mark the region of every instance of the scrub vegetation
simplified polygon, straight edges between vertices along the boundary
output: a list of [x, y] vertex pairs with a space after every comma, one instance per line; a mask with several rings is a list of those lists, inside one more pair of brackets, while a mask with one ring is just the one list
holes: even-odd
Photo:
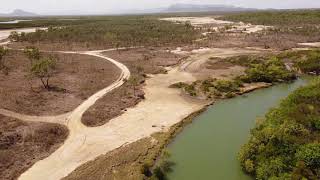
[[104, 17], [106, 18], [88, 20], [81, 23], [68, 25], [69, 26], [51, 26], [46, 30], [37, 30], [37, 32], [25, 34], [26, 33], [19, 34], [13, 33], [10, 38], [12, 41], [34, 43], [65, 43], [65, 45], [69, 45], [73, 43], [84, 44], [85, 48], [96, 47], [118, 47], [123, 46], [127, 47], [132, 46], [166, 46], [190, 44], [199, 36], [196, 29], [195, 31], [192, 26], [180, 24], [176, 24], [169, 22], [156, 20], [150, 17], [136, 16], [123, 16], [119, 17]]
[[273, 57], [265, 61], [261, 61], [258, 63], [251, 63], [246, 71], [246, 75], [239, 77], [243, 82], [251, 83], [252, 82], [264, 82], [268, 83], [283, 82], [287, 82], [296, 79], [296, 77], [294, 73], [289, 71], [286, 67], [283, 61], [275, 57]]
[[276, 48], [281, 50], [285, 50], [289, 49], [293, 47], [297, 47], [297, 43], [304, 42], [315, 42], [320, 41], [320, 28], [319, 24], [320, 18], [320, 10], [291, 10], [289, 11], [267, 11], [249, 12], [237, 13], [226, 15], [220, 18], [221, 19], [230, 21], [239, 22], [249, 23], [257, 25], [266, 25], [271, 27], [264, 30], [260, 32], [245, 36], [243, 41], [243, 38], [241, 43], [251, 42], [245, 46], [254, 44], [266, 48]]
[[257, 179], [320, 179], [320, 145], [319, 141], [320, 133], [320, 81], [318, 79], [310, 85], [297, 90], [282, 102], [278, 108], [273, 109], [266, 115], [265, 120], [257, 123], [256, 127], [251, 132], [251, 136], [248, 143], [243, 146], [239, 154], [239, 158], [242, 166], [245, 171], [250, 174], [256, 176]]
[[293, 62], [296, 69], [297, 69], [303, 73], [314, 74], [319, 75], [320, 73], [320, 50], [318, 49], [313, 49], [315, 50], [298, 51], [288, 52], [277, 55], [281, 58], [284, 58]]
[[260, 25], [285, 26], [294, 26], [304, 24], [314, 25], [318, 25], [320, 20], [320, 10], [298, 10], [294, 11], [271, 11], [249, 12], [233, 14], [232, 14], [221, 17], [223, 19], [237, 22], [241, 21], [243, 22], [256, 24]]

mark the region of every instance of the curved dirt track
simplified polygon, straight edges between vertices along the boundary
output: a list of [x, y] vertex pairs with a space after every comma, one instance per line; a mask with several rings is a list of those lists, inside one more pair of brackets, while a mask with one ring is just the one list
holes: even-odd
[[[59, 53], [81, 54], [93, 56], [101, 58], [106, 60], [112, 63], [118, 67], [121, 71], [120, 77], [117, 80], [107, 87], [99, 91], [90, 97], [86, 100], [74, 110], [72, 112], [56, 116], [33, 116], [25, 115], [3, 109], [0, 109], [0, 114], [11, 117], [26, 121], [43, 122], [57, 123], [66, 125], [69, 129], [70, 133], [67, 139], [63, 145], [54, 153], [47, 158], [43, 160], [38, 162], [32, 167], [19, 177], [19, 179], [59, 179], [64, 177], [60, 175], [56, 176], [48, 169], [42, 165], [43, 162], [48, 164], [58, 165], [55, 161], [59, 161], [60, 157], [64, 155], [69, 156], [67, 152], [74, 150], [78, 150], [85, 141], [87, 135], [81, 132], [89, 128], [81, 123], [81, 118], [84, 112], [90, 108], [95, 102], [109, 92], [121, 86], [124, 82], [130, 78], [130, 72], [128, 68], [124, 65], [110, 58], [103, 56], [101, 52], [116, 50], [114, 49], [108, 49], [110, 50], [87, 51], [85, 52], [59, 51]], [[69, 173], [70, 168], [62, 166], [57, 167], [64, 169]], [[85, 162], [88, 161], [84, 158], [81, 164]], [[46, 174], [47, 170], [49, 174]], [[56, 159], [52, 161], [51, 159]], [[68, 159], [65, 160], [69, 161]]]

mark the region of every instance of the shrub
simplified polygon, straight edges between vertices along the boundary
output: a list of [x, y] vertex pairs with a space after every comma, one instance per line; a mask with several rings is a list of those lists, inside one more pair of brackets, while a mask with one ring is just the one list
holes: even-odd
[[320, 74], [320, 51], [310, 51], [303, 57], [298, 57], [300, 58], [295, 61], [295, 66], [301, 70], [301, 71], [305, 73], [309, 73]]
[[265, 62], [258, 64], [251, 64], [251, 65], [246, 71], [246, 75], [241, 78], [244, 81], [249, 83], [252, 82], [265, 82], [269, 83], [278, 82], [289, 81], [295, 79], [296, 77], [294, 73], [287, 70], [283, 62], [277, 58], [275, 57], [271, 58]]
[[226, 93], [234, 92], [238, 91], [238, 90], [240, 86], [239, 82], [233, 81], [221, 80], [217, 80], [214, 84], [214, 86], [218, 91]]
[[186, 92], [191, 96], [197, 96], [197, 92], [194, 84], [189, 85], [184, 86], [184, 88], [183, 88], [185, 91]]
[[175, 83], [169, 86], [169, 88], [183, 88], [187, 86], [189, 84], [182, 82], [177, 82], [179, 83]]
[[53, 72], [56, 66], [56, 63], [54, 59], [50, 57], [51, 58], [44, 58], [37, 61], [32, 64], [31, 70], [31, 74], [36, 77], [40, 79], [45, 89], [50, 90], [50, 86], [49, 81], [52, 76], [53, 76]]

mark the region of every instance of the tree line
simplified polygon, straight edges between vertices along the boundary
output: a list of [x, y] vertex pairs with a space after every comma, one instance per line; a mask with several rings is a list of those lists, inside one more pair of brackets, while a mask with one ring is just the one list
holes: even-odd
[[51, 26], [46, 30], [37, 30], [36, 32], [27, 34], [23, 33], [20, 34], [16, 33], [12, 33], [10, 37], [11, 41], [28, 42], [33, 43], [37, 42], [76, 43], [84, 43], [88, 46], [92, 45], [109, 46], [117, 47], [122, 46], [167, 46], [178, 44], [191, 44], [199, 35], [195, 29], [191, 26], [163, 21], [156, 19], [140, 17], [114, 17], [104, 21], [90, 21], [86, 23], [76, 25], [60, 26]]

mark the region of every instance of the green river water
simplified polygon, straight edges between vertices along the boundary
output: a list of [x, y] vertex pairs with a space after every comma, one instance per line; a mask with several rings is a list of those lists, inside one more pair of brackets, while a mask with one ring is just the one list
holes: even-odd
[[251, 178], [242, 172], [237, 158], [237, 154], [240, 148], [248, 139], [250, 131], [254, 126], [257, 118], [263, 118], [270, 108], [277, 106], [281, 100], [287, 96], [293, 91], [299, 87], [306, 84], [307, 80], [300, 79], [290, 84], [283, 84], [264, 89], [258, 90], [249, 94], [231, 99], [221, 101], [208, 108], [208, 110], [196, 118], [191, 125], [187, 126], [174, 140], [168, 147], [171, 156], [170, 160], [175, 163], [172, 172], [168, 174], [170, 180], [251, 180]]

